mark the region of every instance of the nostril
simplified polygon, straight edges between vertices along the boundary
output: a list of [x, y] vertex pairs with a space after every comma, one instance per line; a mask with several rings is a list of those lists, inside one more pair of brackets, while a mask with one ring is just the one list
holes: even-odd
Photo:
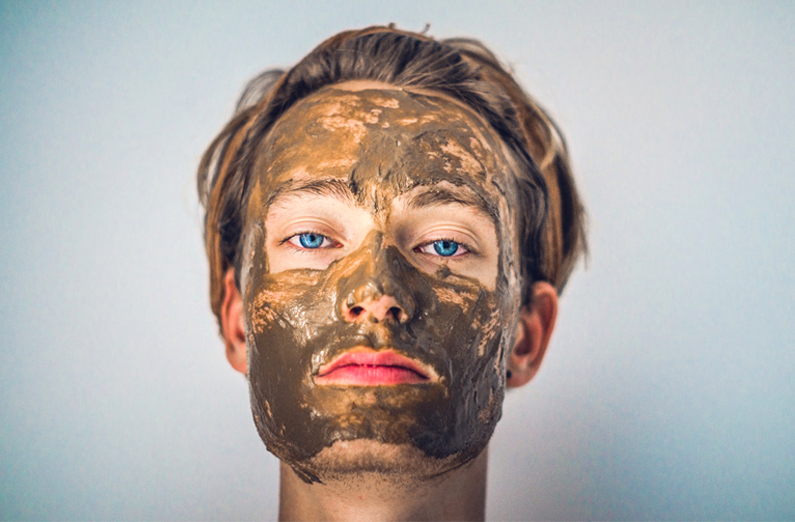
[[398, 324], [403, 324], [410, 317], [402, 306], [392, 297], [383, 295], [376, 299], [368, 298], [361, 299], [360, 304], [353, 304], [357, 301], [350, 299], [341, 306], [342, 317], [345, 321], [352, 322], [367, 321], [378, 323], [382, 321], [391, 319]]
[[388, 313], [392, 315], [392, 316], [396, 321], [400, 322], [402, 313], [403, 313], [402, 309], [396, 306], [392, 306], [394, 307], [389, 308]]

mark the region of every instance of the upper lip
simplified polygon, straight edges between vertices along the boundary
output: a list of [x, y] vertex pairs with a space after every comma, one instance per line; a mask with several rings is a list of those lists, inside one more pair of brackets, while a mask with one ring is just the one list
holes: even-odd
[[377, 351], [367, 348], [355, 348], [339, 355], [327, 364], [320, 366], [318, 370], [317, 377], [322, 377], [329, 374], [342, 367], [351, 365], [360, 366], [377, 366], [400, 367], [410, 370], [431, 381], [438, 380], [438, 376], [431, 366], [397, 353], [391, 349]]

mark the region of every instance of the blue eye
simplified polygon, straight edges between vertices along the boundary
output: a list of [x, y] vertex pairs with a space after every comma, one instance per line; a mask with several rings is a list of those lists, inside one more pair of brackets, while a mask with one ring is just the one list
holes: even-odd
[[326, 237], [322, 235], [313, 233], [303, 233], [299, 235], [299, 242], [302, 247], [309, 249], [316, 249], [321, 247]]
[[438, 239], [415, 247], [415, 251], [432, 256], [450, 258], [455, 257], [457, 258], [466, 254], [470, 253], [470, 249], [463, 244], [457, 241], [449, 239]]
[[455, 255], [459, 248], [459, 244], [456, 242], [448, 240], [438, 240], [433, 242], [433, 246], [436, 253], [441, 256], [447, 257]]

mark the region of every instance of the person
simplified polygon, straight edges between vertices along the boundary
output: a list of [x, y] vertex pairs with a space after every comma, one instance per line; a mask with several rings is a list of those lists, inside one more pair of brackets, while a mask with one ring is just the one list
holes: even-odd
[[291, 69], [266, 71], [247, 85], [234, 116], [205, 152], [198, 173], [199, 196], [205, 208], [205, 242], [210, 265], [211, 302], [232, 367], [248, 377], [254, 423], [268, 450], [280, 458], [280, 520], [475, 520], [484, 518], [488, 442], [499, 419], [505, 389], [525, 385], [538, 371], [554, 327], [559, 295], [585, 246], [584, 210], [576, 190], [563, 137], [549, 116], [519, 85], [486, 47], [471, 39], [435, 40], [426, 35], [381, 26], [343, 32], [322, 43]]

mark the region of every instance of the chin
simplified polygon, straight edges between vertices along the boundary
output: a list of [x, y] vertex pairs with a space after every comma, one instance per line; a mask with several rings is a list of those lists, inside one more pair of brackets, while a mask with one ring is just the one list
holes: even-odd
[[367, 439], [338, 440], [307, 461], [298, 465], [290, 464], [300, 477], [310, 482], [346, 482], [355, 478], [359, 480], [363, 477], [391, 482], [401, 482], [407, 485], [414, 483], [418, 484], [438, 477], [462, 464], [459, 455], [453, 455], [443, 458], [430, 457], [414, 446], [407, 444], [390, 444]]

